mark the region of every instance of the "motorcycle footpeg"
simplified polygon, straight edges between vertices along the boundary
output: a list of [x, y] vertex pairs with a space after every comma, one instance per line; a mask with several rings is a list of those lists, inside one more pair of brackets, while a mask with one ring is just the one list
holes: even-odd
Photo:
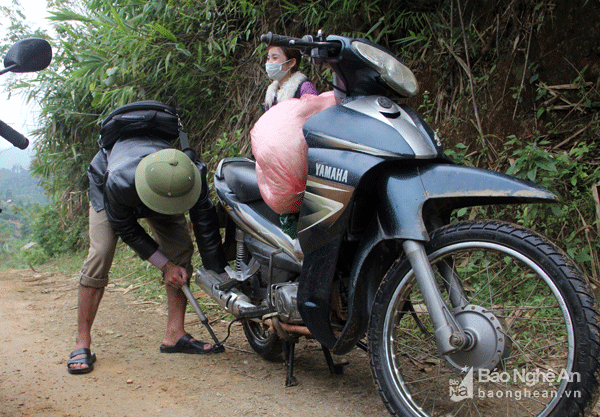
[[230, 279], [226, 281], [215, 285], [215, 288], [220, 291], [229, 291], [238, 285], [238, 281], [234, 279]]
[[268, 306], [263, 305], [252, 308], [248, 308], [244, 307], [240, 308], [240, 318], [250, 319], [251, 318], [262, 318], [263, 316], [272, 312], [272, 309]]

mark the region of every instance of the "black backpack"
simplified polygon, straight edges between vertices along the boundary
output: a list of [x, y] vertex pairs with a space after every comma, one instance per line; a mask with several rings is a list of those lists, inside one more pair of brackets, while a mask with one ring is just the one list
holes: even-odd
[[155, 100], [147, 100], [130, 103], [120, 107], [111, 112], [103, 121], [101, 125], [99, 143], [100, 147], [106, 149], [111, 149], [114, 144], [120, 139], [137, 136], [147, 136], [156, 137], [173, 142], [180, 137], [180, 133], [184, 131], [180, 119], [179, 112], [176, 108]]

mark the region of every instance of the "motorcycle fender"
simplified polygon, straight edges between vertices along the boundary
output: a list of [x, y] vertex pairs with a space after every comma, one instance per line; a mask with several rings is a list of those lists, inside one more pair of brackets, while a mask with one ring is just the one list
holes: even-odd
[[477, 168], [442, 164], [406, 171], [398, 171], [379, 179], [379, 196], [382, 203], [374, 220], [364, 236], [355, 256], [349, 283], [348, 320], [331, 351], [336, 354], [344, 354], [349, 352], [363, 336], [367, 329], [371, 305], [376, 291], [384, 275], [402, 250], [396, 246], [398, 241], [408, 239], [428, 241], [428, 233], [426, 222], [428, 216], [434, 213], [444, 218], [454, 209], [471, 206], [493, 204], [541, 203], [556, 202], [558, 198], [547, 190], [525, 181], [499, 173]]
[[382, 235], [387, 239], [407, 239], [428, 241], [428, 232], [424, 221], [432, 211], [449, 214], [453, 209], [480, 205], [558, 202], [557, 196], [545, 189], [529, 182], [503, 174], [483, 169], [449, 164], [438, 164], [407, 171], [396, 171], [380, 179], [378, 186], [379, 196], [382, 202], [377, 213]]

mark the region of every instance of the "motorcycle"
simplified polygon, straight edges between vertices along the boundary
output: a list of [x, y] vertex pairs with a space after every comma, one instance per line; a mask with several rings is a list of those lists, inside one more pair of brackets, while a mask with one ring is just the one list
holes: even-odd
[[[18, 73], [31, 72], [36, 72], [47, 68], [52, 59], [52, 50], [50, 45], [46, 40], [37, 38], [31, 38], [18, 41], [9, 49], [4, 59], [4, 69], [0, 70], [0, 75], [10, 72]], [[29, 140], [20, 133], [1, 120], [0, 121], [0, 136], [7, 140], [16, 147], [20, 149], [26, 149], [29, 145]]]
[[277, 215], [264, 203], [258, 188], [254, 161], [244, 158], [226, 158], [217, 167], [213, 182], [225, 220], [225, 246], [235, 252], [235, 267], [228, 280], [200, 267], [194, 281], [224, 309], [243, 322], [244, 333], [253, 350], [266, 359], [275, 359], [285, 349], [288, 362], [286, 385], [294, 385], [293, 369], [294, 345], [303, 335], [321, 343], [332, 372], [340, 372], [341, 365], [334, 365], [330, 354], [343, 355], [358, 347], [368, 351], [373, 379], [390, 414], [402, 416], [525, 415], [549, 416], [586, 415], [597, 402], [600, 344], [598, 303], [586, 278], [567, 255], [544, 236], [515, 224], [494, 220], [452, 221], [452, 210], [480, 205], [538, 203], [556, 203], [557, 196], [534, 184], [493, 171], [458, 165], [445, 155], [442, 143], [432, 128], [412, 108], [391, 99], [415, 96], [419, 88], [414, 74], [388, 50], [368, 40], [331, 35], [294, 38], [270, 34], [260, 37], [266, 45], [293, 47], [332, 70], [336, 104], [314, 115], [302, 127], [308, 146], [308, 179], [298, 221], [297, 240], [283, 232]]
[[[225, 246], [235, 259], [235, 270], [229, 270], [229, 280], [199, 267], [194, 281], [224, 309], [243, 322], [244, 333], [253, 350], [266, 359], [278, 358], [285, 349], [288, 365], [287, 386], [296, 384], [293, 371], [294, 347], [300, 337], [311, 337], [321, 344], [331, 372], [341, 373], [343, 365], [335, 365], [330, 354], [345, 355], [357, 347], [369, 353], [373, 379], [390, 414], [404, 416], [528, 415], [547, 416], [576, 416], [589, 414], [597, 401], [600, 345], [598, 304], [589, 284], [574, 262], [550, 240], [518, 225], [495, 220], [451, 221], [454, 209], [493, 204], [556, 203], [557, 197], [541, 187], [500, 173], [458, 165], [444, 154], [444, 147], [432, 128], [412, 109], [391, 99], [414, 96], [419, 89], [414, 74], [387, 50], [369, 40], [319, 34], [298, 39], [270, 34], [262, 36], [264, 44], [297, 48], [332, 71], [337, 104], [311, 117], [302, 128], [308, 145], [308, 179], [298, 222], [298, 239], [293, 239], [282, 230], [278, 216], [261, 199], [253, 160], [243, 158], [222, 159], [215, 173], [214, 183], [224, 220]], [[49, 65], [52, 50], [44, 40], [21, 40], [8, 51], [3, 72], [39, 71]], [[28, 140], [0, 121], [0, 135], [24, 150]]]

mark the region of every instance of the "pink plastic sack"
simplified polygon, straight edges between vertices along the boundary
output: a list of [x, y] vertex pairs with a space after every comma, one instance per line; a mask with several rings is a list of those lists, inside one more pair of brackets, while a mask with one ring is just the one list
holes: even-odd
[[319, 95], [304, 95], [300, 99], [292, 98], [281, 102], [269, 109], [256, 123], [251, 132], [251, 142], [253, 154], [256, 159], [256, 167], [257, 179], [261, 195], [270, 208], [277, 213], [281, 214], [298, 212], [301, 206], [305, 190], [307, 175], [307, 154], [308, 148], [302, 132], [302, 125], [313, 115], [335, 104], [333, 90]]

